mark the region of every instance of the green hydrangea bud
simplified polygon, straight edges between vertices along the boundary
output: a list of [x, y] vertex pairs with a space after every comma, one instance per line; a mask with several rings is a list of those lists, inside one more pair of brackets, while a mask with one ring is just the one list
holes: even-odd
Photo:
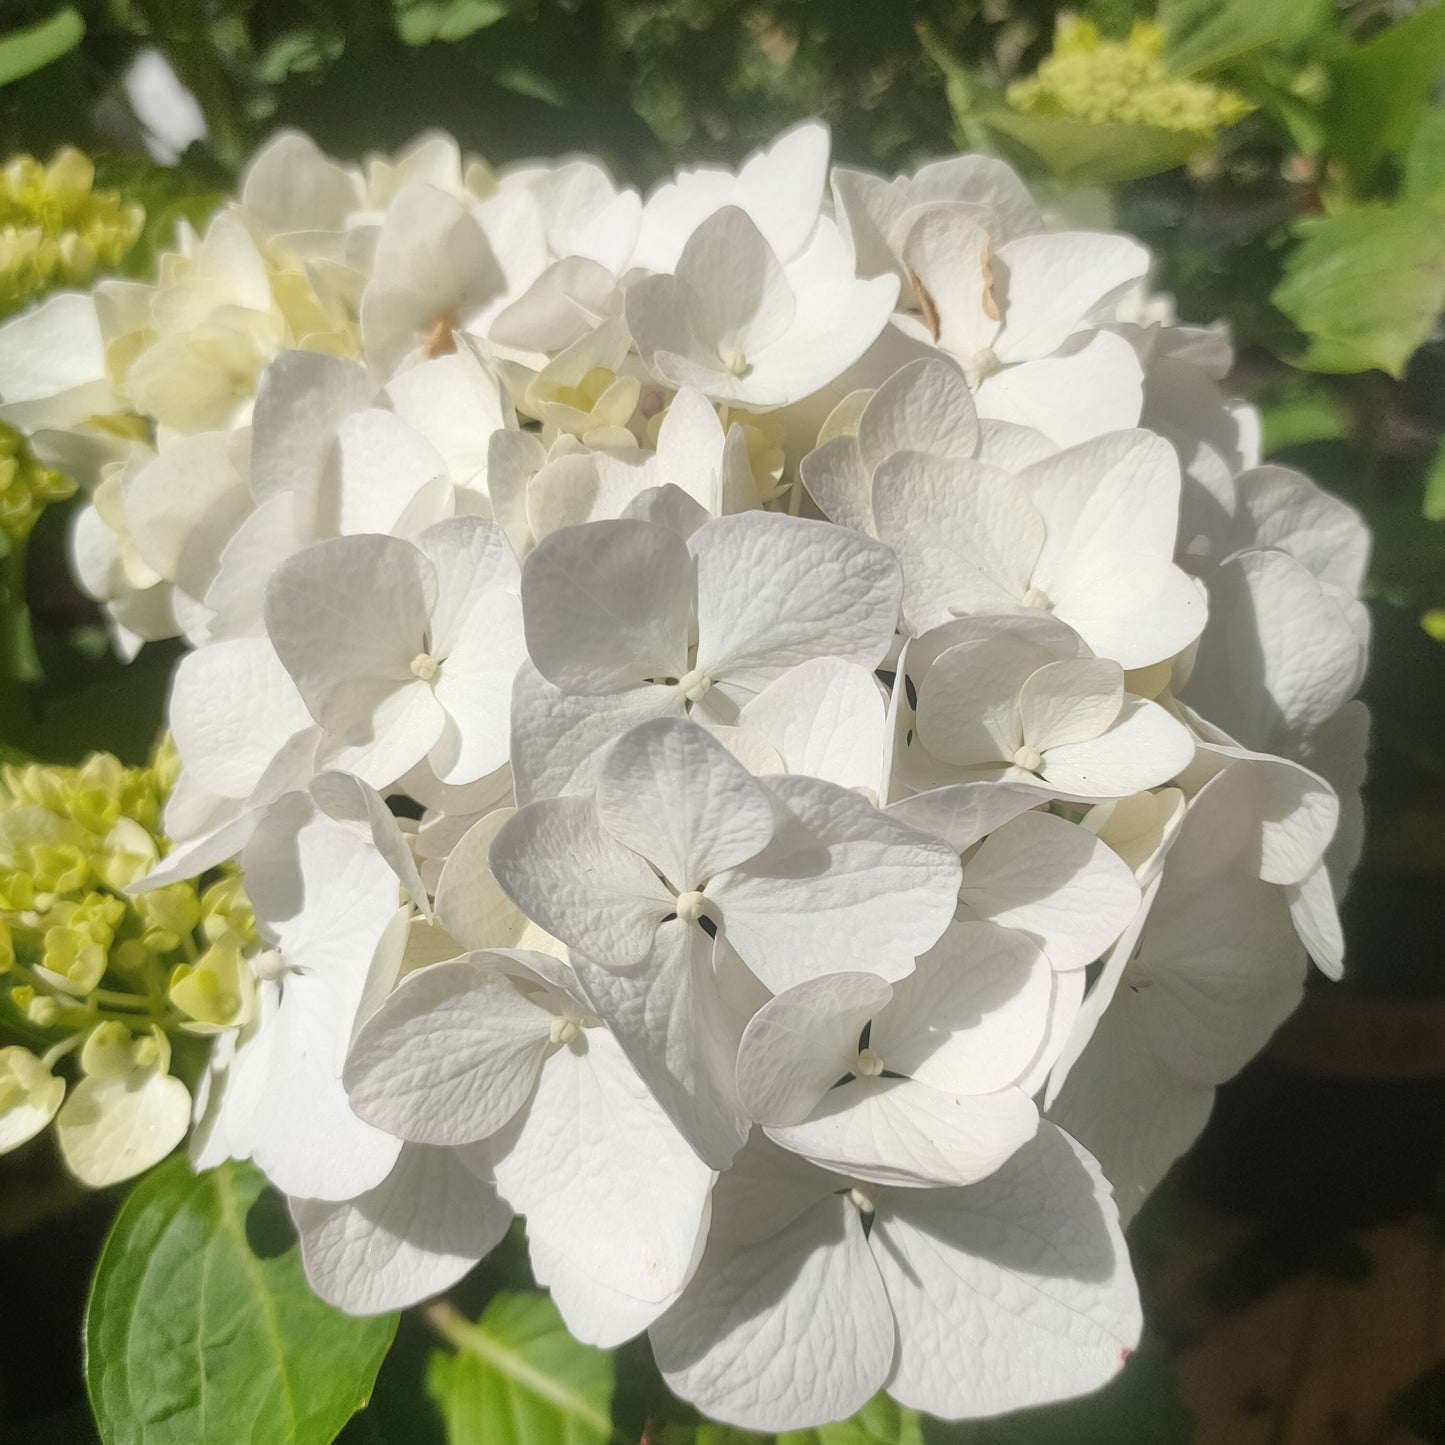
[[1067, 116], [1098, 123], [1111, 122], [1143, 124], [1211, 139], [1219, 129], [1236, 123], [1254, 108], [1242, 97], [1221, 87], [1171, 76], [1163, 56], [1166, 37], [1163, 28], [1149, 22], [1136, 22], [1125, 42], [1102, 39], [1095, 24], [1072, 16], [1059, 19], [1053, 52], [1041, 62], [1035, 75], [1010, 84], [1007, 100], [1016, 109], [1037, 114]]
[[88, 285], [99, 269], [117, 266], [138, 240], [144, 221], [143, 207], [124, 203], [116, 191], [94, 190], [94, 167], [89, 158], [75, 148], [65, 147], [46, 165], [27, 155], [13, 155], [0, 170], [0, 311], [13, 309], [54, 287]]

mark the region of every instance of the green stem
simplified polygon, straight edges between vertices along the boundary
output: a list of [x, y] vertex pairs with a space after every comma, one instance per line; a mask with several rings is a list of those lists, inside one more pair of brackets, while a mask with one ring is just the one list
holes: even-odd
[[56, 1044], [43, 1055], [41, 1061], [46, 1068], [52, 1070], [57, 1062], [83, 1044], [87, 1035], [77, 1034]]
[[27, 623], [25, 593], [26, 538], [12, 538], [0, 569], [0, 743], [28, 752], [34, 725], [33, 701], [27, 663]]
[[543, 1372], [534, 1368], [510, 1348], [494, 1340], [464, 1316], [446, 1299], [438, 1299], [422, 1307], [422, 1314], [430, 1326], [459, 1352], [469, 1354], [487, 1363], [521, 1388], [564, 1410], [574, 1413], [598, 1430], [607, 1429], [612, 1445], [633, 1445], [586, 1401], [582, 1401]]

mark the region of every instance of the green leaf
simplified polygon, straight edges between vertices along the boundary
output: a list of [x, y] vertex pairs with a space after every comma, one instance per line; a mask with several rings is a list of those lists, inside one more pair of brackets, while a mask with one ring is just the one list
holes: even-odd
[[394, 11], [397, 34], [404, 44], [418, 47], [435, 41], [456, 42], [505, 18], [508, 12], [506, 0], [395, 0]]
[[326, 1445], [365, 1403], [396, 1328], [396, 1315], [357, 1320], [319, 1301], [305, 1281], [294, 1244], [259, 1258], [248, 1239], [248, 1216], [263, 1193], [264, 1179], [252, 1166], [229, 1163], [199, 1176], [177, 1155], [142, 1178], [119, 1209], [98, 1263], [85, 1319], [86, 1378], [91, 1404], [105, 1445]]
[[978, 112], [976, 117], [992, 129], [1019, 142], [1035, 152], [1059, 181], [1068, 185], [1102, 185], [1131, 180], [1173, 169], [1210, 145], [1195, 135], [1146, 125], [1115, 122], [1089, 122], [1070, 117], [1035, 115], [999, 107]]
[[447, 1306], [434, 1307], [428, 1314], [457, 1352], [434, 1354], [428, 1374], [428, 1387], [446, 1422], [449, 1445], [607, 1445], [613, 1437], [610, 1409], [614, 1384], [614, 1363], [611, 1354], [574, 1341], [547, 1295], [501, 1293], [493, 1298], [475, 1326]]
[[37, 71], [63, 56], [79, 44], [85, 33], [84, 21], [76, 10], [67, 6], [48, 19], [27, 27], [0, 36], [0, 86], [13, 82]]
[[1364, 194], [1385, 156], [1403, 150], [1410, 141], [1435, 86], [1445, 71], [1445, 4], [1438, 0], [1346, 53], [1331, 66], [1332, 90], [1324, 111], [1332, 151], [1350, 173], [1355, 193]]
[[1404, 157], [1401, 193], [1404, 199], [1423, 201], [1445, 201], [1445, 107], [1431, 107], [1421, 116]]
[[1298, 223], [1299, 244], [1290, 255], [1272, 300], [1310, 340], [1306, 353], [1290, 360], [1304, 369], [1328, 372], [1354, 372], [1377, 368], [1399, 378], [1414, 351], [1426, 340], [1445, 298], [1445, 221], [1438, 211], [1418, 205], [1364, 207]]
[[1329, 15], [1315, 0], [1160, 0], [1155, 19], [1167, 32], [1166, 58], [1173, 74], [1190, 75], [1219, 70], [1244, 55], [1293, 37]]

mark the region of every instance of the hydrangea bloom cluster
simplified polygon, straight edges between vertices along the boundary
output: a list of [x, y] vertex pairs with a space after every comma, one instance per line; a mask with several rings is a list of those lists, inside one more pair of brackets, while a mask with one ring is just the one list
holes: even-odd
[[352, 170], [288, 133], [255, 159], [237, 200], [163, 262], [159, 280], [58, 297], [0, 331], [0, 360], [44, 354], [0, 412], [91, 490], [75, 534], [76, 564], [126, 646], [182, 634], [169, 718], [183, 767], [164, 820], [177, 848], [137, 887], [161, 887], [238, 858], [256, 920], [254, 1016], [218, 1039], [198, 1107], [196, 1165], [250, 1156], [289, 1197], [309, 1278], [322, 1296], [355, 1313], [412, 1304], [457, 1281], [523, 1215], [534, 1269], [579, 1339], [610, 1346], [646, 1330], [667, 1381], [711, 1416], [772, 1431], [846, 1417], [878, 1390], [942, 1417], [981, 1416], [1089, 1391], [1117, 1371], [1141, 1325], [1122, 1226], [1204, 1125], [1214, 1094], [1296, 1005], [1308, 965], [1342, 967], [1336, 900], [1358, 853], [1367, 536], [1356, 514], [1295, 472], [1260, 464], [1258, 415], [1221, 392], [1230, 349], [1219, 331], [1168, 324], [1144, 290], [1151, 257], [1128, 236], [1050, 229], [1014, 172], [992, 158], [960, 155], [893, 178], [833, 167], [824, 127], [806, 123], [740, 167], [684, 169], [644, 198], [585, 157], [491, 171], [441, 136]]
[[144, 222], [143, 207], [124, 203], [116, 191], [94, 189], [94, 167], [88, 156], [72, 147], [62, 147], [47, 165], [23, 154], [10, 157], [0, 169], [0, 310], [10, 311], [36, 295], [59, 286], [89, 284], [98, 268], [116, 267], [138, 239]]
[[[134, 1176], [167, 1155], [187, 1133], [192, 1110], [190, 1092], [171, 1072], [172, 1037], [205, 1038], [248, 1023], [254, 1013], [255, 979], [246, 961], [256, 942], [249, 907], [234, 868], [202, 888], [183, 880], [130, 897], [125, 889], [154, 868], [166, 843], [159, 833], [160, 807], [177, 771], [174, 751], [163, 746], [148, 768], [125, 768], [110, 754], [94, 754], [78, 769], [37, 765], [0, 767], [0, 959], [6, 1022], [31, 1036], [35, 1049], [16, 1044], [0, 1049], [0, 1153], [19, 1147], [53, 1122], [61, 1158], [79, 1181], [97, 1189]], [[72, 1088], [56, 1067], [68, 1056], [80, 1066]]]
[[1138, 123], [1211, 138], [1218, 130], [1239, 122], [1254, 108], [1239, 93], [1202, 81], [1172, 76], [1164, 59], [1167, 32], [1155, 22], [1135, 21], [1125, 41], [1104, 39], [1093, 22], [1072, 15], [1058, 21], [1053, 50], [1032, 76], [1011, 83], [1006, 94], [1009, 104], [1020, 110], [1040, 115], [1071, 116], [1096, 122]]

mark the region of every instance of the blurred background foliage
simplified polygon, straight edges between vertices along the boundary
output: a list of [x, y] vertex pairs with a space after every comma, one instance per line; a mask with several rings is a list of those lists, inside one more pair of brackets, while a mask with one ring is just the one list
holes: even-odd
[[[25, 266], [49, 265], [47, 285], [114, 270], [146, 276], [182, 218], [201, 221], [230, 189], [249, 152], [274, 128], [297, 125], [343, 159], [397, 148], [424, 129], [442, 126], [492, 163], [585, 149], [643, 188], [679, 163], [734, 162], [803, 115], [828, 120], [838, 161], [894, 172], [958, 148], [1004, 154], [1071, 224], [1129, 229], [1151, 244], [1181, 321], [1227, 321], [1239, 352], [1233, 387], [1262, 408], [1269, 459], [1300, 467], [1362, 508], [1377, 535], [1369, 595], [1377, 642], [1365, 694], [1375, 716], [1366, 861], [1346, 907], [1352, 964], [1344, 985], [1320, 985], [1270, 1050], [1222, 1093], [1213, 1123], [1131, 1232], [1150, 1308], [1151, 1337], [1117, 1383], [1096, 1399], [1007, 1421], [939, 1431], [893, 1409], [787, 1445], [1385, 1445], [1445, 1441], [1445, 969], [1445, 341], [1445, 0], [1080, 0], [1067, 10], [1046, 0], [78, 0], [0, 0], [0, 151], [50, 161], [67, 145], [95, 158], [94, 195], [67, 211], [37, 206], [23, 165], [0, 179], [0, 315], [26, 300]], [[0, 636], [33, 722], [24, 749], [61, 763], [102, 747], [142, 763], [158, 727], [175, 644], [151, 645], [128, 667], [110, 656], [94, 610], [68, 580], [63, 479], [37, 476], [0, 436], [0, 500], [26, 513], [24, 595], [13, 540]], [[453, 1299], [480, 1324], [438, 1330], [408, 1314], [372, 1404], [344, 1434], [358, 1445], [505, 1444], [477, 1402], [500, 1398], [466, 1340], [552, 1351], [594, 1412], [612, 1406], [613, 1438], [663, 1445], [742, 1445], [745, 1437], [668, 1414], [638, 1344], [608, 1363], [558, 1356], [555, 1336], [496, 1303], [529, 1284], [513, 1250], [490, 1261]], [[87, 1272], [117, 1201], [77, 1194], [34, 1152], [0, 1170], [0, 1234], [27, 1244], [9, 1254], [7, 1298], [32, 1302], [0, 1358], [0, 1413], [7, 1441], [89, 1441], [75, 1330]], [[164, 165], [126, 90], [159, 52], [198, 101], [206, 135]], [[550, 1418], [515, 1445], [591, 1439], [584, 1420]], [[68, 228], [94, 244], [35, 252]]]

